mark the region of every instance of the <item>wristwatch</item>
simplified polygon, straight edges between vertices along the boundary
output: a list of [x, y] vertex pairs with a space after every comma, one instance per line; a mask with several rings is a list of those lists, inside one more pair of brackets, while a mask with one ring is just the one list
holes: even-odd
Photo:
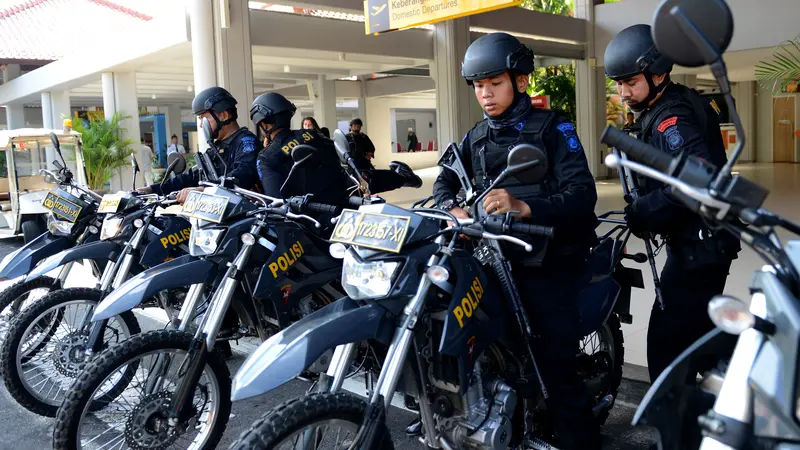
[[439, 205], [439, 209], [446, 211], [449, 211], [454, 208], [455, 201], [453, 199], [449, 199], [444, 201]]

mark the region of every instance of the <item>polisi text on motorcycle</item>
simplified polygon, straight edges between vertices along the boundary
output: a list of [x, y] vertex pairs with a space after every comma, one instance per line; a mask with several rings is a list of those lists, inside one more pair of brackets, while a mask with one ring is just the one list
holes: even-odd
[[461, 305], [455, 307], [452, 312], [458, 322], [460, 328], [463, 328], [464, 324], [463, 321], [464, 317], [471, 318], [475, 310], [478, 306], [484, 294], [484, 289], [477, 276], [473, 280], [470, 289], [461, 300]]
[[299, 240], [289, 247], [288, 251], [278, 257], [276, 261], [269, 264], [269, 268], [274, 278], [277, 278], [279, 270], [283, 272], [287, 271], [305, 252]]
[[160, 238], [160, 241], [163, 247], [166, 248], [170, 245], [174, 245], [173, 246], [186, 241], [189, 239], [191, 232], [191, 228], [187, 228], [175, 233], [173, 233], [165, 237]]

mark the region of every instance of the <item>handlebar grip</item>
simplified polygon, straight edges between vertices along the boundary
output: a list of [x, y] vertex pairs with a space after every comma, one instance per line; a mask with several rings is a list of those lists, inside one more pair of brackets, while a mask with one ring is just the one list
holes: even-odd
[[552, 239], [554, 235], [554, 231], [553, 227], [544, 226], [521, 223], [515, 223], [511, 225], [511, 229], [512, 233], [521, 234], [525, 234], [533, 236], [542, 236], [547, 238]]
[[364, 200], [362, 197], [356, 196], [351, 196], [349, 199], [349, 205], [359, 207], [364, 205]]
[[633, 160], [657, 170], [663, 173], [669, 173], [673, 160], [671, 156], [644, 142], [636, 139], [612, 126], [607, 126], [601, 137], [601, 141], [606, 144], [617, 148], [623, 151]]
[[306, 204], [306, 209], [309, 211], [313, 211], [323, 213], [329, 213], [336, 214], [339, 209], [337, 206], [320, 203], [310, 202]]

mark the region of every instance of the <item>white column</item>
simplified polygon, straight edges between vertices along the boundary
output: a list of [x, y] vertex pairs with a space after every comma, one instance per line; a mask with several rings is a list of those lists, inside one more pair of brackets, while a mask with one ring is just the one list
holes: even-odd
[[[330, 130], [337, 127], [336, 103], [335, 80], [327, 80], [325, 75], [318, 75], [318, 79], [316, 83], [316, 96], [314, 102], [314, 115], [320, 127], [328, 127]], [[366, 123], [366, 118], [361, 119]]]
[[[106, 120], [110, 119], [115, 112], [130, 117], [120, 122], [120, 126], [123, 130], [122, 139], [131, 139], [134, 153], [139, 159], [140, 132], [139, 109], [136, 85], [136, 76], [134, 72], [108, 72], [102, 74], [104, 114]], [[130, 166], [125, 166], [118, 170], [111, 181], [111, 191], [130, 189], [132, 185], [131, 172]], [[137, 179], [137, 186], [142, 186], [141, 182]]]
[[213, 9], [211, 0], [191, 0], [190, 7], [190, 23], [194, 84], [194, 91], [197, 93], [207, 88], [217, 85], [216, 74]]
[[[303, 128], [302, 127], [302, 122], [304, 115], [300, 110], [297, 110], [295, 114], [292, 118], [291, 124], [291, 128], [295, 130]], [[320, 125], [321, 127], [324, 125]]]
[[[71, 117], [70, 110], [70, 106], [69, 93], [65, 91], [57, 92], [48, 92], [46, 91], [41, 93], [43, 127], [51, 129], [61, 129], [63, 125], [63, 117]], [[55, 150], [49, 146], [46, 149], [47, 167], [52, 167], [52, 163], [56, 158]]]
[[[9, 103], [5, 105], [6, 111], [7, 130], [16, 129], [25, 127], [24, 108], [22, 103]], [[9, 82], [15, 78], [19, 77], [21, 73], [21, 69], [19, 64], [9, 64], [3, 71], [3, 80], [4, 84]]]
[[607, 147], [600, 142], [600, 137], [605, 126], [606, 116], [605, 74], [602, 67], [597, 67], [594, 49], [595, 16], [594, 11], [594, 0], [577, 0], [575, 5], [574, 16], [586, 20], [587, 33], [586, 54], [586, 59], [576, 62], [576, 96], [577, 122], [576, 126], [588, 161], [589, 167], [596, 178], [606, 178], [605, 166], [602, 162]]
[[733, 94], [735, 97], [736, 107], [741, 119], [745, 134], [745, 143], [743, 151], [739, 159], [742, 162], [751, 162], [756, 160], [756, 154], [754, 150], [757, 144], [756, 127], [756, 91], [757, 87], [755, 81], [745, 81], [736, 83], [733, 89]]
[[462, 78], [460, 69], [463, 58], [467, 48], [471, 42], [468, 18], [460, 18], [435, 24], [434, 61], [430, 66], [431, 74], [436, 86], [437, 124], [437, 148], [441, 151], [451, 142], [459, 143], [468, 130], [474, 125], [480, 109], [473, 91]]
[[360, 83], [360, 97], [359, 97], [357, 113], [364, 123], [362, 130], [365, 133], [367, 133], [368, 122], [367, 117], [367, 87], [366, 85], [367, 81], [361, 78]]
[[158, 110], [165, 110], [166, 120], [166, 126], [167, 140], [171, 146], [171, 137], [174, 133], [178, 137], [179, 143], [183, 143], [182, 132], [182, 126], [180, 105], [169, 105], [165, 108], [161, 108]]
[[44, 91], [41, 93], [41, 97], [43, 128], [50, 129], [54, 128], [52, 113], [51, 102], [51, 96], [50, 92]]
[[[252, 49], [250, 38], [250, 32], [249, 9], [247, 0], [227, 0], [227, 2], [214, 2], [214, 16], [215, 30], [218, 34], [215, 39], [216, 46], [215, 50], [216, 58], [217, 81], [219, 85], [227, 89], [237, 99], [238, 119], [238, 124], [254, 129], [249, 117], [249, 111], [255, 97], [254, 92]], [[220, 9], [220, 3], [228, 3], [229, 9], [229, 28], [222, 28], [223, 15]]]
[[117, 110], [115, 94], [115, 85], [114, 74], [110, 72], [104, 72], [102, 76], [103, 106], [104, 115], [106, 119], [110, 118]]

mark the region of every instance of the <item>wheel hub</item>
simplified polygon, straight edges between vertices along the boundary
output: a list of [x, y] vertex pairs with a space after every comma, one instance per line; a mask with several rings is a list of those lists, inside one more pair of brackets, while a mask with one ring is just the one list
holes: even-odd
[[82, 370], [85, 362], [85, 356], [87, 333], [77, 332], [73, 332], [60, 339], [56, 344], [56, 349], [53, 355], [55, 368], [62, 375], [74, 378], [78, 376]]
[[125, 431], [126, 443], [133, 450], [159, 450], [167, 448], [179, 437], [179, 432], [168, 424], [168, 411], [171, 401], [171, 394], [167, 392], [160, 392], [146, 397], [136, 406], [130, 415], [126, 424]]

